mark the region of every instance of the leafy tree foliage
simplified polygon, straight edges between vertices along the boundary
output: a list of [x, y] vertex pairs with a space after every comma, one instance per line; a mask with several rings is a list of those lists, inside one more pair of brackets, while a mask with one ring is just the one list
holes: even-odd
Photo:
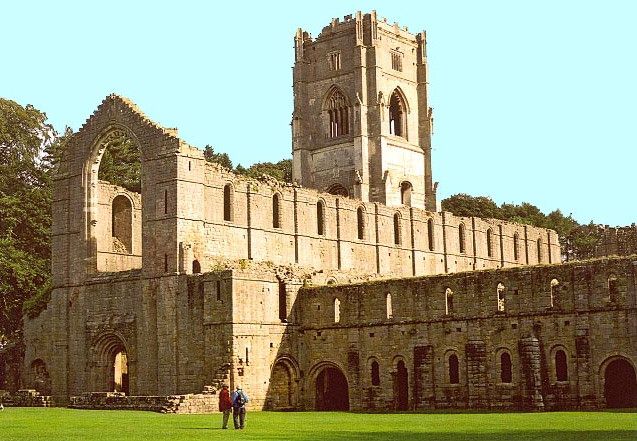
[[236, 172], [253, 178], [257, 178], [263, 175], [269, 175], [280, 181], [291, 183], [292, 181], [292, 163], [291, 159], [285, 159], [276, 163], [268, 162], [256, 163], [246, 169], [239, 164], [236, 169]]
[[46, 122], [46, 115], [32, 106], [22, 106], [13, 101], [0, 98], [0, 337], [13, 341], [20, 340], [23, 308], [25, 301], [30, 298], [39, 298], [45, 301], [50, 293], [50, 246], [51, 202], [50, 179], [53, 161], [45, 151], [55, 152], [56, 134], [52, 126]]
[[504, 203], [499, 207], [490, 197], [478, 196], [472, 196], [465, 194], [457, 194], [441, 201], [443, 211], [449, 211], [458, 216], [470, 216], [494, 218], [555, 230], [560, 237], [562, 254], [566, 260], [581, 259], [593, 257], [601, 234], [598, 227], [591, 222], [589, 225], [580, 225], [571, 215], [566, 216], [558, 209], [546, 215], [535, 205], [525, 202], [521, 204]]
[[127, 189], [134, 192], [141, 193], [141, 161], [139, 148], [133, 141], [127, 138], [122, 138], [109, 144], [101, 158], [98, 176], [100, 180], [104, 180]]
[[233, 164], [228, 154], [226, 153], [216, 153], [211, 145], [206, 145], [204, 149], [204, 156], [207, 161], [217, 163], [230, 170], [234, 169], [233, 168]]

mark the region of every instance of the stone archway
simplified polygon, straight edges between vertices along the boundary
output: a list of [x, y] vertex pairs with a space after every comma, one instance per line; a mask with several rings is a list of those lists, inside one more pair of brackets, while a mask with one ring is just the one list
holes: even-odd
[[316, 376], [315, 387], [315, 409], [327, 411], [345, 411], [349, 410], [349, 398], [348, 383], [346, 378], [342, 371], [334, 365], [330, 364], [320, 368]]
[[271, 372], [270, 383], [268, 393], [268, 401], [267, 408], [271, 410], [290, 410], [298, 408], [298, 368], [295, 361], [290, 358], [284, 357], [279, 359], [275, 362]]
[[93, 356], [91, 373], [93, 388], [94, 391], [122, 392], [128, 395], [130, 391], [129, 368], [129, 355], [124, 340], [116, 334], [107, 334], [100, 337], [93, 347]]
[[633, 407], [637, 406], [637, 382], [635, 370], [629, 361], [623, 358], [615, 358], [608, 363], [604, 370], [604, 396], [607, 408], [620, 408]]

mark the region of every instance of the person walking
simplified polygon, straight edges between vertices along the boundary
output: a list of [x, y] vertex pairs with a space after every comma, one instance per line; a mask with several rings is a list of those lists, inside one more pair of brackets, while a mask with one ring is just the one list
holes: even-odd
[[222, 429], [227, 429], [227, 426], [230, 413], [232, 409], [232, 402], [230, 398], [229, 387], [227, 384], [223, 384], [222, 388], [219, 394], [219, 409], [223, 414], [223, 418]]
[[233, 420], [235, 429], [244, 429], [245, 425], [246, 411], [246, 404], [248, 403], [249, 399], [246, 393], [242, 390], [241, 386], [237, 385], [235, 391], [233, 392], [231, 397], [233, 410]]

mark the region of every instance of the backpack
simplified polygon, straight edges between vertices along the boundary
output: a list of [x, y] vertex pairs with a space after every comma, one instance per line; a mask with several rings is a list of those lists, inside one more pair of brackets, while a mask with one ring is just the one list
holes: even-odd
[[238, 391], [236, 394], [233, 405], [236, 407], [241, 407], [245, 405], [247, 401], [242, 391]]

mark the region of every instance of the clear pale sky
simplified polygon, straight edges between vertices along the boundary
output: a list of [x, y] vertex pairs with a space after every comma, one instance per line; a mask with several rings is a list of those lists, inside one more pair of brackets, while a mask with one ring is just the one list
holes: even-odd
[[59, 132], [67, 125], [76, 131], [107, 94], [114, 92], [131, 98], [152, 119], [165, 127], [177, 127], [181, 137], [194, 146], [213, 145], [217, 151], [229, 153], [234, 163], [248, 164], [291, 157], [290, 121], [292, 109], [293, 34], [299, 26], [316, 37], [332, 18], [372, 9], [414, 32], [427, 30], [430, 74], [430, 99], [435, 119], [433, 162], [434, 180], [439, 181], [439, 199], [459, 192], [490, 196], [497, 202], [532, 202], [547, 213], [557, 208], [581, 221], [623, 226], [637, 221], [637, 203], [633, 193], [637, 155], [637, 1], [403, 1], [381, 2], [340, 0], [248, 2], [160, 1], [21, 1], [4, 1], [0, 6], [0, 96], [43, 109]]

